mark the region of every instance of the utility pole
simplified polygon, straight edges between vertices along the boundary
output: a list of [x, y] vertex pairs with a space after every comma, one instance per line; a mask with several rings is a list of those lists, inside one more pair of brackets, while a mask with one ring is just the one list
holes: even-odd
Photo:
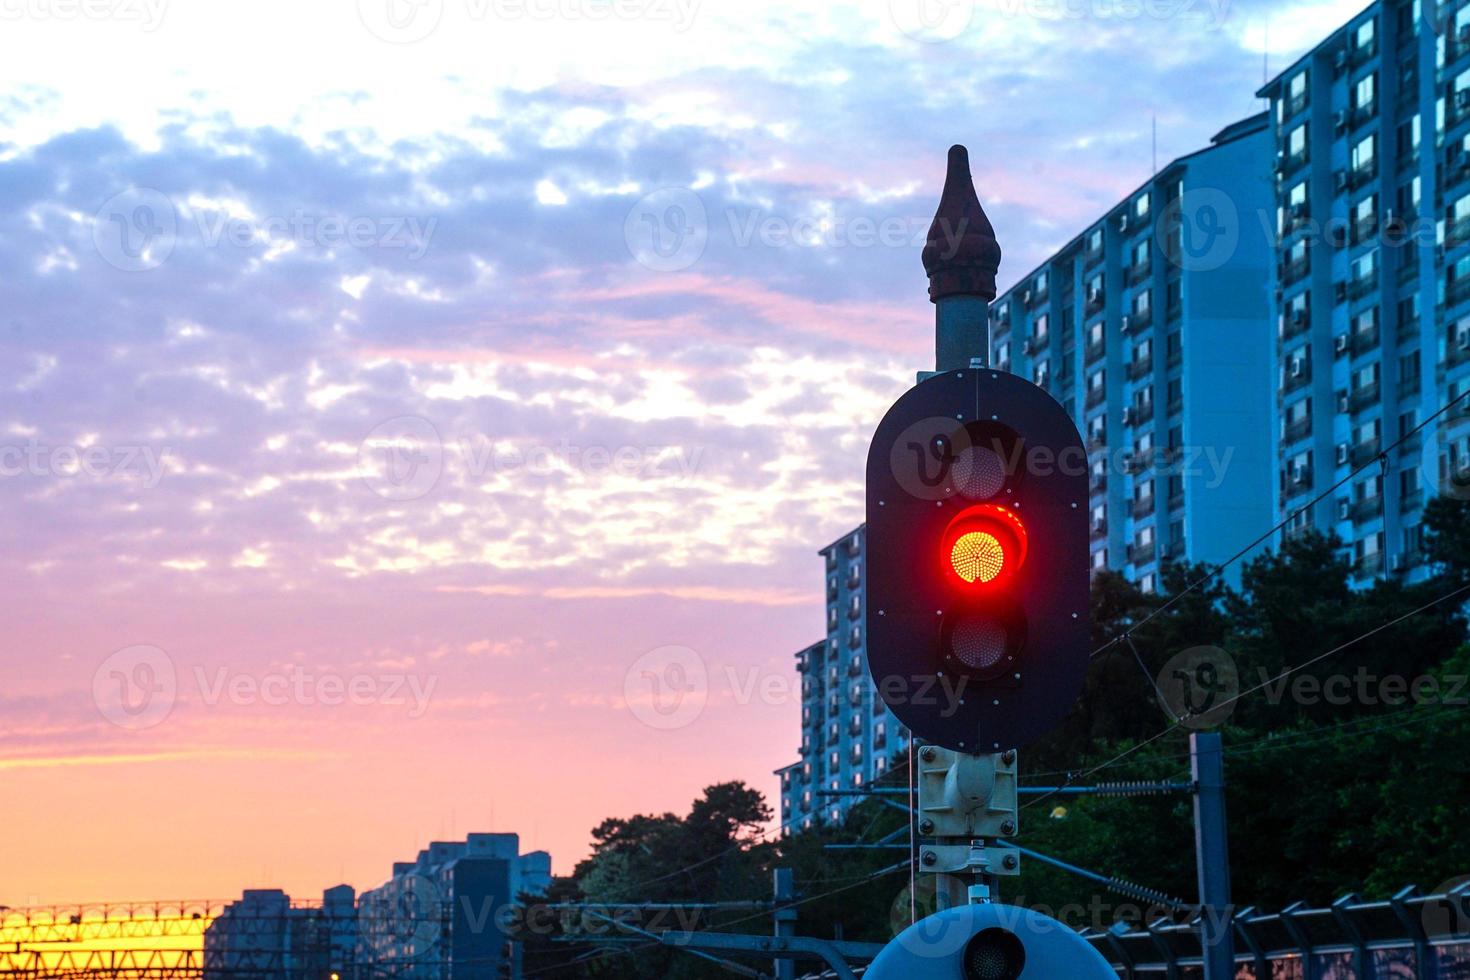
[[1196, 785], [1194, 800], [1195, 835], [1200, 913], [1200, 939], [1203, 955], [1205, 980], [1229, 980], [1235, 975], [1229, 866], [1224, 789], [1224, 772], [1221, 736], [1216, 732], [1192, 733], [1190, 738], [1192, 775]]
[[[777, 938], [777, 949], [783, 948], [783, 940], [789, 941], [795, 935], [796, 909], [789, 907], [795, 896], [793, 871], [789, 868], [776, 868], [773, 873], [774, 881], [774, 934]], [[795, 964], [792, 959], [777, 957], [774, 964], [776, 980], [795, 980]]]

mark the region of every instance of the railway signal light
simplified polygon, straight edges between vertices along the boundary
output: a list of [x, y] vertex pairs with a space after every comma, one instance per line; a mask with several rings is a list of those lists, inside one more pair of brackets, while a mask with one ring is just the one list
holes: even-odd
[[867, 468], [868, 658], [877, 691], [897, 716], [919, 738], [961, 752], [988, 753], [1022, 746], [1061, 721], [1080, 691], [1088, 660], [1088, 601], [1087, 456], [1078, 431], [1064, 409], [1040, 388], [1007, 373], [974, 367], [933, 375], [900, 398], [880, 423], [870, 449]]
[[988, 318], [1001, 251], [975, 192], [965, 148], [952, 146], [942, 197], [922, 255], [936, 309], [936, 371], [897, 400], [876, 429], [867, 460], [867, 658], [878, 694], [916, 737], [959, 753], [984, 754], [1020, 747], [1060, 722], [1081, 691], [1088, 661], [1088, 460], [1080, 434], [1065, 409], [1039, 387], [1009, 373], [983, 367], [988, 346]]

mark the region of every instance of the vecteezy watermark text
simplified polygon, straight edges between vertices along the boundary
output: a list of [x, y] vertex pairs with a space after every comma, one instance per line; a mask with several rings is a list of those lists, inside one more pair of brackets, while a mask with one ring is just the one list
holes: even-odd
[[138, 23], [144, 32], [153, 33], [162, 23], [169, 0], [0, 0], [0, 22], [22, 20], [72, 22], [76, 21]]
[[66, 478], [83, 477], [97, 479], [115, 476], [142, 479], [143, 485], [149, 489], [155, 488], [162, 479], [166, 457], [171, 451], [170, 447], [81, 445], [46, 445], [29, 439], [25, 444], [0, 445], [0, 477], [28, 476]]

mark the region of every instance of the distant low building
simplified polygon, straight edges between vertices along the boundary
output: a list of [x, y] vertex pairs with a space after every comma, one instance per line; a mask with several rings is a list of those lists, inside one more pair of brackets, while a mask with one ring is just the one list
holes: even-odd
[[359, 900], [356, 961], [374, 971], [412, 980], [460, 980], [519, 975], [519, 951], [507, 933], [507, 923], [520, 895], [545, 893], [551, 882], [551, 856], [543, 851], [520, 854], [518, 834], [470, 834], [464, 842], [432, 842], [412, 862], [395, 862], [391, 877], [381, 886], [364, 892]]
[[325, 890], [320, 906], [296, 904], [280, 889], [245, 889], [240, 901], [229, 904], [204, 933], [204, 977], [224, 980], [346, 980], [353, 975], [357, 925], [355, 893], [350, 886], [341, 885]]

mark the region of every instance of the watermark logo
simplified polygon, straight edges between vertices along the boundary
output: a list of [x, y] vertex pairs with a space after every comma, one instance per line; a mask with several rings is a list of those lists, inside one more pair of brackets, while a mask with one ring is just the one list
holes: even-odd
[[[1434, 488], [1438, 494], [1457, 500], [1470, 500], [1470, 463], [1462, 459], [1453, 461], [1448, 455], [1435, 454], [1421, 466], [1421, 483]], [[1468, 403], [1462, 402], [1462, 407]]]
[[169, 716], [177, 698], [178, 685], [175, 664], [166, 652], [153, 645], [135, 645], [116, 650], [102, 662], [94, 673], [92, 688], [94, 704], [106, 720], [119, 727], [131, 730], [144, 730], [158, 725]]
[[386, 499], [394, 501], [407, 501], [422, 498], [434, 489], [443, 471], [443, 444], [437, 429], [428, 420], [418, 416], [401, 416], [379, 423], [360, 444], [358, 456], [358, 475], [373, 492]]
[[444, 13], [444, 0], [357, 0], [358, 15], [361, 22], [368, 31], [380, 40], [394, 44], [411, 44], [425, 39], [438, 28]]
[[1222, 649], [1211, 646], [1199, 646], [1184, 650], [1170, 658], [1156, 678], [1157, 689], [1164, 702], [1162, 706], [1176, 722], [1192, 729], [1208, 729], [1222, 724], [1232, 713], [1240, 690], [1238, 671], [1233, 658]]
[[1432, 937], [1451, 935], [1462, 936], [1470, 933], [1470, 875], [1462, 875], [1447, 879], [1428, 894], [1448, 896], [1441, 901], [1425, 903], [1422, 908], [1421, 918], [1425, 933]]
[[115, 195], [103, 204], [94, 215], [92, 233], [94, 248], [109, 264], [122, 271], [137, 272], [156, 268], [168, 259], [177, 243], [178, 229], [178, 215], [172, 200], [161, 192], [148, 188], [132, 188]]
[[0, 477], [30, 476], [35, 477], [104, 479], [118, 477], [140, 480], [147, 489], [154, 489], [161, 481], [171, 447], [80, 445], [46, 445], [29, 439], [24, 445], [0, 445]]
[[152, 33], [161, 26], [168, 6], [168, 0], [0, 0], [0, 22], [22, 20], [72, 22], [76, 21], [138, 23], [144, 33]]
[[970, 26], [974, 16], [975, 6], [974, 0], [889, 0], [889, 13], [893, 23], [905, 36], [924, 43], [940, 43], [953, 40], [963, 34]]
[[695, 651], [685, 646], [667, 645], [649, 651], [638, 658], [627, 670], [624, 680], [624, 701], [635, 717], [649, 727], [660, 730], [677, 730], [692, 724], [702, 713], [708, 700], [710, 684], [707, 667], [703, 658]]
[[1239, 213], [1233, 200], [1225, 193], [1212, 187], [1186, 190], [1167, 204], [1155, 225], [1156, 240], [1167, 261], [1186, 271], [1209, 271], [1221, 267], [1233, 257], [1238, 246], [1241, 230]]
[[682, 187], [668, 187], [650, 193], [641, 198], [628, 213], [624, 226], [625, 242], [633, 258], [648, 269], [658, 272], [672, 272], [686, 270], [701, 258], [708, 243], [709, 231], [708, 216], [702, 198], [692, 190]]

